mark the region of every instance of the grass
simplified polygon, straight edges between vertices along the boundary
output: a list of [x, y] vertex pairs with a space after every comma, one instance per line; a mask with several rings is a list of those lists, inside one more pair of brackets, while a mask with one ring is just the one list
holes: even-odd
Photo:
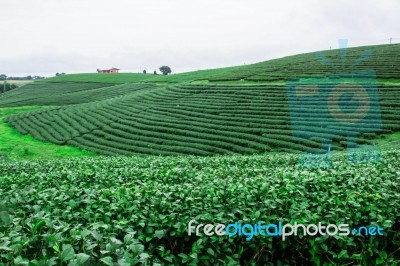
[[33, 82], [35, 81], [31, 80], [7, 80], [6, 82], [11, 84], [15, 84], [19, 87]]
[[396, 79], [391, 79], [389, 80], [385, 79], [381, 80], [383, 79], [378, 79], [378, 83], [384, 84], [388, 86], [398, 86], [400, 84], [400, 80]]
[[16, 114], [23, 112], [43, 109], [43, 107], [37, 106], [25, 106], [27, 107], [9, 108], [0, 108], [0, 153], [12, 159], [26, 159], [49, 158], [62, 158], [90, 156], [95, 156], [95, 153], [90, 151], [85, 151], [75, 147], [57, 145], [49, 142], [44, 142], [36, 139], [29, 135], [23, 135], [7, 124], [3, 120], [5, 116]]
[[400, 149], [400, 132], [398, 132], [396, 133], [384, 135], [374, 141], [374, 145], [384, 150], [395, 149]]

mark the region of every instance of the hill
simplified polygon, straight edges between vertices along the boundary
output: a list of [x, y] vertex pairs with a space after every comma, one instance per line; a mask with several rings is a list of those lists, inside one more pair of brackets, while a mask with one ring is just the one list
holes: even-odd
[[51, 82], [47, 83], [33, 83], [0, 95], [0, 107], [10, 107], [36, 105], [66, 105], [91, 102], [129, 94], [139, 90], [152, 88], [158, 86], [151, 84], [128, 84], [116, 85], [111, 83], [83, 82]]
[[[326, 68], [311, 53], [245, 66], [156, 77], [137, 74], [111, 75], [86, 74], [70, 75], [29, 84], [0, 96], [0, 134], [0, 265], [309, 265], [399, 265], [400, 216], [399, 192], [400, 88], [398, 70], [399, 46], [372, 46], [377, 56], [365, 58], [365, 66]], [[203, 224], [244, 225], [232, 236], [188, 235], [188, 226], [194, 219], [193, 226]], [[321, 168], [304, 167], [301, 151], [312, 149], [322, 154], [332, 148], [335, 152], [319, 156], [330, 164]], [[382, 148], [378, 159], [365, 162], [363, 149], [351, 149], [354, 153], [339, 151], [351, 147], [363, 147], [370, 142]], [[275, 234], [273, 225], [258, 235], [253, 228], [259, 221], [286, 228], [287, 237]], [[331, 51], [325, 62], [340, 63], [339, 51]], [[288, 235], [295, 223], [304, 224], [297, 235]], [[362, 55], [365, 48], [354, 48], [347, 55]], [[13, 160], [22, 153], [24, 159], [45, 158], [40, 160]], [[344, 225], [348, 230], [346, 235], [337, 229]], [[110, 155], [121, 154], [130, 156], [98, 156], [98, 154]]]
[[[400, 131], [400, 104], [400, 83], [398, 85], [400, 45], [348, 48], [345, 66], [341, 65], [340, 50], [325, 51], [323, 62], [318, 61], [313, 53], [292, 56], [252, 65], [163, 76], [136, 74], [103, 75], [99, 74], [68, 75], [27, 85], [0, 96], [0, 106], [49, 105], [53, 107], [8, 117], [6, 121], [23, 134], [32, 134], [35, 138], [63, 145], [70, 145], [95, 151], [101, 154], [150, 155], [177, 155], [182, 154], [205, 155], [239, 153], [244, 154], [277, 151], [299, 152], [311, 149], [318, 153], [326, 152], [330, 143], [335, 151], [367, 143], [378, 134]], [[347, 123], [339, 123], [332, 118], [354, 111], [355, 106], [351, 94], [343, 107], [328, 108], [322, 96], [312, 97], [294, 107], [289, 88], [278, 81], [289, 81], [300, 86], [311, 81], [301, 77], [311, 77], [312, 82], [323, 83], [327, 90], [332, 90], [338, 84], [365, 84], [368, 91], [376, 92], [379, 101], [373, 104], [368, 117], [354, 126]], [[375, 77], [370, 75], [369, 69], [375, 69], [378, 82], [375, 86]], [[340, 99], [341, 91], [330, 94]], [[346, 63], [357, 62], [361, 63], [352, 67]], [[380, 125], [371, 129], [371, 124]], [[357, 132], [362, 134], [358, 140]], [[345, 70], [350, 74], [343, 74]]]
[[225, 72], [217, 72], [213, 75], [207, 78], [210, 82], [227, 81], [241, 81], [239, 80], [258, 82], [285, 81], [292, 78], [327, 75], [335, 75], [342, 72], [348, 72], [369, 69], [375, 70], [378, 78], [383, 80], [392, 79], [398, 80], [400, 76], [400, 60], [399, 56], [400, 50], [400, 43], [393, 45], [383, 45], [348, 48], [343, 56], [339, 50], [329, 50], [290, 56], [250, 65], [238, 67]]
[[97, 83], [116, 84], [137, 83], [156, 78], [156, 76], [149, 74], [122, 73], [109, 74], [91, 73], [82, 73], [78, 74], [73, 74], [63, 75], [55, 77], [44, 79], [36, 82], [40, 84], [47, 83]]
[[[345, 136], [351, 135], [354, 128], [339, 125], [332, 120], [331, 124], [322, 122], [325, 118], [315, 111], [316, 106], [322, 109], [324, 103], [317, 100], [304, 107], [309, 109], [307, 116], [299, 117], [298, 122], [314, 120], [311, 124], [314, 128], [303, 129], [302, 133], [309, 134], [310, 139], [303, 141], [293, 139], [291, 119], [285, 87], [279, 86], [219, 86], [187, 85], [138, 89], [130, 93], [108, 99], [68, 106], [59, 106], [8, 117], [7, 121], [19, 131], [26, 134], [30, 133], [36, 138], [59, 144], [77, 146], [104, 154], [159, 154], [170, 155], [185, 154], [206, 155], [228, 153], [255, 153], [269, 151], [301, 151], [311, 148], [323, 148], [321, 141], [327, 138], [335, 138], [334, 149], [342, 149], [346, 147]], [[400, 98], [400, 91], [398, 87], [381, 86], [380, 100], [383, 128], [387, 132], [400, 130], [400, 107], [394, 100]], [[133, 88], [143, 85], [124, 85]]]
[[249, 82], [284, 82], [289, 79], [294, 78], [325, 75], [331, 75], [339, 73], [367, 69], [372, 69], [376, 71], [378, 79], [383, 80], [400, 80], [400, 61], [399, 57], [400, 49], [400, 44], [394, 44], [392, 45], [383, 45], [367, 46], [351, 48], [346, 49], [346, 57], [342, 59], [340, 51], [336, 49], [302, 54], [284, 57], [263, 62], [241, 66], [196, 71], [165, 76], [161, 75], [155, 76], [151, 74], [134, 74], [122, 73], [114, 75], [107, 75], [94, 73], [90, 74], [75, 74], [62, 76], [46, 79], [40, 82], [99, 82], [119, 84], [124, 83], [144, 82], [157, 83], [206, 82], [240, 82], [244, 83]]

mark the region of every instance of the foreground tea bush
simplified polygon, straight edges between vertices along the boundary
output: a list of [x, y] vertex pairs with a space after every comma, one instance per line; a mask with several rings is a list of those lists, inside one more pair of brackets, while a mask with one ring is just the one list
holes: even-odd
[[[334, 158], [333, 169], [303, 169], [298, 166], [296, 156], [281, 154], [250, 156], [220, 156], [207, 158], [189, 157], [149, 157], [57, 160], [51, 161], [13, 161], [0, 163], [0, 265], [196, 265], [279, 265], [296, 263], [305, 265], [362, 264], [400, 264], [400, 205], [399, 201], [400, 195], [400, 152], [391, 151], [382, 153], [382, 161], [374, 164], [350, 164], [342, 154]], [[292, 236], [283, 241], [277, 237], [256, 237], [247, 242], [245, 237], [188, 236], [187, 229], [188, 222], [194, 218], [199, 223], [232, 223], [238, 221], [245, 223], [269, 222], [330, 223], [346, 223], [351, 226], [378, 225], [384, 228], [384, 236], [367, 237], [363, 236]]]

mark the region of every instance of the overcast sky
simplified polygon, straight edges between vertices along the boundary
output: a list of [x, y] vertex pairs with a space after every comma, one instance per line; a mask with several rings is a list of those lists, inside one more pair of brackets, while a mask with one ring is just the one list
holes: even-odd
[[95, 72], [97, 68], [119, 67], [123, 72], [137, 72], [144, 69], [151, 72], [162, 65], [169, 65], [174, 72], [178, 72], [227, 66], [248, 64], [298, 53], [338, 47], [337, 39], [348, 38], [349, 46], [388, 43], [390, 37], [396, 38], [394, 42], [400, 42], [400, 0], [362, 0], [358, 1], [340, 0], [279, 0], [275, 1], [255, 0], [107, 0], [0, 0], [0, 74], [14, 75], [24, 75], [31, 74], [51, 76], [58, 72], [74, 73], [81, 72]]

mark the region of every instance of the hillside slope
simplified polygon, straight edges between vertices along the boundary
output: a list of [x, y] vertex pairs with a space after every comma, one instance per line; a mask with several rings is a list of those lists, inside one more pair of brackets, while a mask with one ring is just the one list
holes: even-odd
[[358, 47], [350, 48], [346, 49], [346, 54], [342, 61], [341, 53], [338, 49], [294, 55], [253, 64], [248, 65], [196, 71], [165, 76], [161, 75], [145, 74], [135, 74], [123, 73], [110, 75], [93, 73], [89, 74], [75, 74], [56, 77], [43, 80], [39, 83], [72, 82], [90, 82], [120, 84], [145, 82], [154, 83], [177, 83], [198, 81], [217, 82], [266, 82], [279, 81], [283, 82], [289, 79], [302, 77], [326, 75], [370, 69], [376, 70], [377, 79], [400, 79], [400, 44], [395, 44], [391, 45], [381, 45]]
[[0, 95], [0, 107], [11, 107], [33, 105], [63, 105], [84, 103], [107, 99], [132, 93], [138, 90], [149, 89], [157, 86], [156, 85], [150, 84], [128, 84], [118, 85], [105, 83], [89, 82], [58, 82], [56, 83], [32, 83]]
[[[205, 71], [208, 76], [201, 76], [199, 72], [153, 77], [158, 85], [150, 83], [151, 79], [138, 83], [120, 84], [95, 82], [96, 75], [73, 76], [56, 79], [25, 86], [0, 96], [0, 106], [39, 105], [50, 105], [54, 107], [8, 117], [7, 121], [21, 133], [32, 134], [35, 138], [63, 145], [71, 145], [95, 151], [102, 154], [176, 155], [181, 154], [206, 155], [235, 153], [246, 154], [273, 151], [299, 152], [312, 149], [316, 152], [326, 152], [331, 144], [335, 151], [367, 143], [378, 134], [400, 131], [400, 85], [396, 83], [400, 76], [399, 69], [400, 45], [348, 48], [346, 60], [353, 62], [360, 58], [366, 60], [349, 69], [348, 64], [340, 68], [340, 50], [326, 52], [326, 61], [336, 65], [336, 69], [325, 65], [317, 60], [314, 54], [305, 54], [274, 60], [253, 65]], [[300, 88], [310, 82], [323, 83], [317, 94], [306, 94], [305, 100], [293, 100], [289, 86], [267, 84], [274, 80], [287, 80], [289, 84], [297, 84]], [[369, 95], [355, 95], [351, 92], [333, 91], [338, 84], [346, 84], [347, 89], [355, 88], [361, 84], [369, 92], [376, 93], [375, 100], [370, 102]], [[369, 108], [365, 118], [358, 123], [352, 125], [349, 115], [366, 102]], [[224, 81], [240, 79], [267, 82], [258, 84], [247, 83], [225, 84]], [[325, 98], [327, 94], [345, 104], [329, 107]], [[376, 70], [378, 81], [390, 81], [391, 85], [380, 82], [376, 85], [375, 77], [369, 69]], [[329, 75], [322, 79], [297, 79], [308, 74], [312, 77]], [[344, 115], [350, 120], [338, 123], [337, 118]], [[204, 80], [215, 81], [202, 84], [189, 83]], [[109, 75], [115, 83], [119, 76]], [[359, 57], [363, 54], [372, 56]], [[346, 71], [351, 74], [342, 75]], [[128, 76], [123, 75], [121, 81]], [[179, 83], [170, 85], [175, 81]]]
[[327, 75], [335, 75], [338, 73], [345, 73], [369, 69], [374, 70], [378, 79], [400, 79], [400, 44], [395, 44], [391, 45], [382, 45], [358, 47], [346, 49], [346, 53], [342, 55], [338, 49], [332, 50], [295, 55], [263, 62], [246, 66], [234, 68], [228, 72], [220, 72], [207, 78], [210, 82], [225, 81], [236, 81], [241, 80], [258, 82], [273, 81], [285, 81], [292, 78]]
[[[60, 144], [67, 144], [93, 150], [105, 154], [159, 154], [168, 155], [187, 154], [204, 155], [228, 153], [255, 153], [269, 151], [302, 151], [310, 148], [327, 150], [322, 144], [328, 139], [334, 139], [335, 150], [347, 147], [345, 136], [350, 136], [355, 129], [351, 126], [338, 124], [315, 110], [324, 108], [325, 103], [317, 99], [304, 106], [305, 116], [300, 115], [296, 119], [296, 123], [307, 122], [308, 127], [299, 131], [308, 139], [304, 140], [295, 140], [292, 136], [293, 117], [290, 117], [287, 97], [285, 87], [274, 86], [209, 86], [183, 85], [155, 88], [95, 102], [49, 108], [9, 117], [7, 121], [20, 132], [33, 134], [36, 138]], [[387, 132], [400, 130], [400, 106], [392, 99], [400, 99], [400, 89], [396, 87], [380, 86], [380, 100], [383, 123], [383, 129]], [[363, 127], [369, 138], [376, 133], [368, 130], [369, 125], [358, 124], [359, 129]], [[332, 112], [341, 112], [341, 110], [333, 110]]]

